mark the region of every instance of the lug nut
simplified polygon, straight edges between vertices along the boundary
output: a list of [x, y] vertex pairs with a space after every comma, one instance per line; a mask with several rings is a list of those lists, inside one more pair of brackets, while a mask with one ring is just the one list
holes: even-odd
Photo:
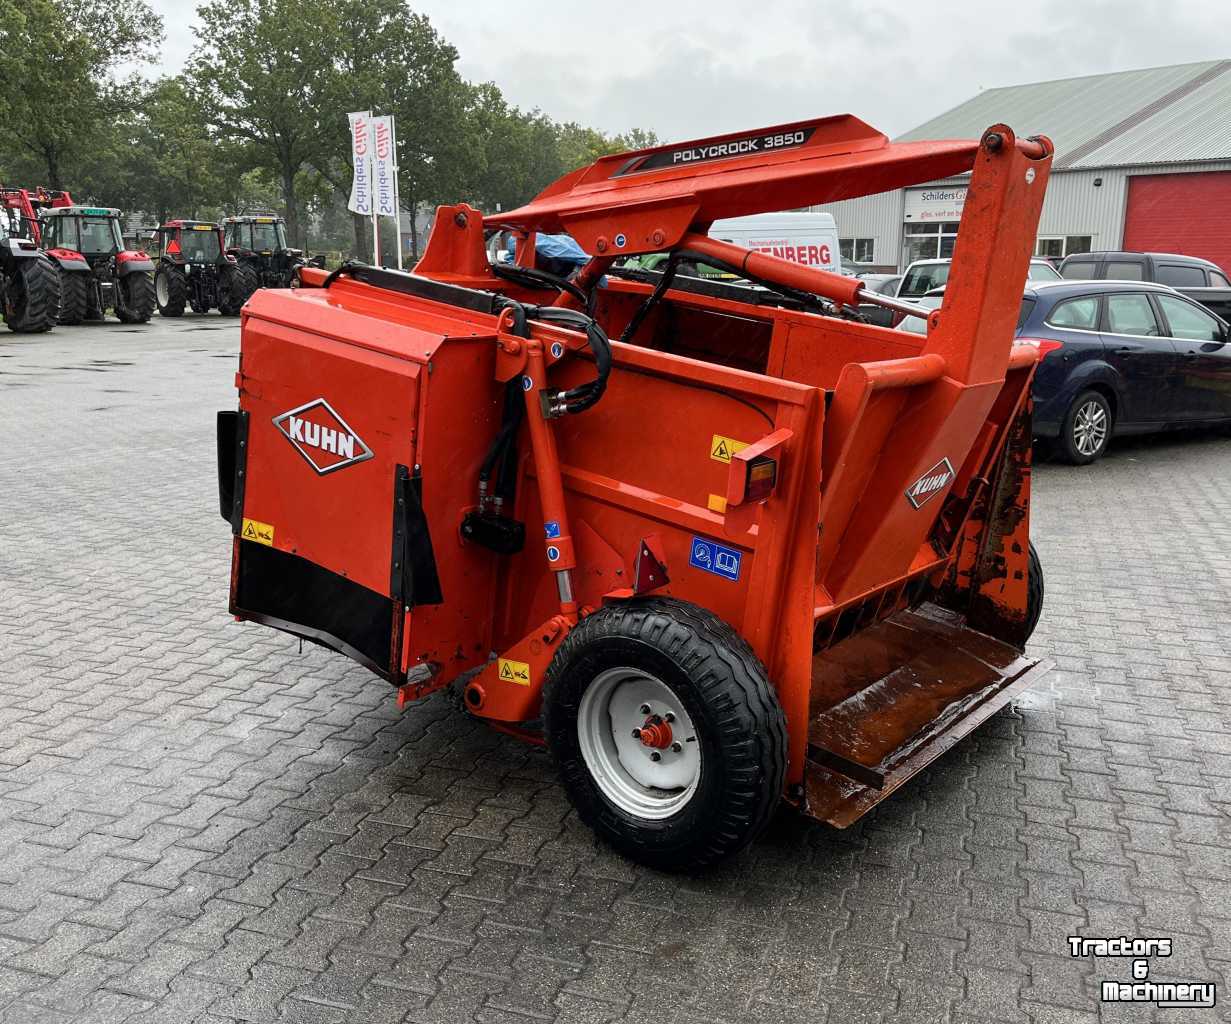
[[640, 707], [640, 713], [646, 715], [650, 714], [651, 710], [651, 706], [647, 703], [643, 703]]
[[643, 731], [639, 728], [634, 728], [632, 731], [632, 737], [635, 739], [640, 739]]
[[653, 762], [657, 762], [661, 760], [661, 754], [657, 751], [653, 751], [650, 755], [650, 757]]
[[670, 723], [675, 721], [675, 715], [669, 711], [665, 713], [664, 718], [666, 722]]
[[678, 753], [682, 752], [682, 744], [677, 741], [672, 743], [671, 748], [673, 752]]

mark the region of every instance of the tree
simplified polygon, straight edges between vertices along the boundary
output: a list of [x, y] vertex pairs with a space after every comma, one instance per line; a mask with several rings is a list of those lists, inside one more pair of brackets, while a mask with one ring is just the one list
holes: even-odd
[[32, 172], [53, 188], [64, 188], [97, 163], [100, 152], [114, 153], [118, 139], [115, 131], [131, 112], [142, 88], [136, 75], [117, 82], [113, 77], [120, 65], [150, 60], [163, 37], [161, 20], [144, 0], [0, 0], [0, 110], [9, 135]]
[[200, 208], [217, 203], [226, 191], [228, 181], [238, 180], [239, 175], [227, 173], [230, 161], [220, 158], [219, 148], [209, 134], [201, 106], [182, 78], [164, 78], [155, 83], [146, 94], [133, 130], [131, 205], [155, 216], [159, 223], [173, 217], [196, 217]]
[[189, 75], [213, 129], [219, 136], [249, 144], [256, 162], [274, 172], [281, 190], [289, 236], [295, 244], [303, 244], [296, 192], [296, 179], [323, 143], [319, 115], [333, 69], [333, 54], [351, 8], [361, 6], [354, 0], [333, 5], [314, 0], [208, 0], [197, 9], [204, 31], [189, 64]]
[[[319, 116], [322, 140], [319, 153], [311, 160], [314, 168], [344, 202], [349, 197], [353, 170], [346, 112], [366, 109], [395, 116], [397, 122], [399, 181], [404, 205], [413, 211], [419, 203], [437, 201], [448, 195], [476, 153], [464, 130], [467, 88], [455, 70], [457, 51], [439, 37], [426, 17], [409, 12], [401, 0], [352, 0], [342, 4], [341, 33], [333, 42], [334, 59], [327, 89], [322, 93]], [[354, 216], [355, 254], [366, 253], [365, 217]], [[412, 228], [412, 245], [418, 247]]]

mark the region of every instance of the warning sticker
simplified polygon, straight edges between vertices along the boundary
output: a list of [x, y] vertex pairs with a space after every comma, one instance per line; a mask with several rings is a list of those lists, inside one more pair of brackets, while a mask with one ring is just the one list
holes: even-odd
[[710, 511], [722, 514], [726, 513], [728, 505], [726, 498], [712, 493], [708, 495], [707, 506]]
[[498, 675], [501, 681], [513, 683], [519, 685], [530, 686], [530, 667], [528, 663], [504, 658], [498, 658]]
[[268, 546], [273, 546], [275, 527], [272, 525], [244, 517], [242, 525], [241, 534], [242, 539], [256, 542]]
[[726, 436], [714, 434], [711, 441], [710, 452], [710, 458], [725, 463], [730, 463], [733, 455], [737, 452], [749, 446], [748, 444]]

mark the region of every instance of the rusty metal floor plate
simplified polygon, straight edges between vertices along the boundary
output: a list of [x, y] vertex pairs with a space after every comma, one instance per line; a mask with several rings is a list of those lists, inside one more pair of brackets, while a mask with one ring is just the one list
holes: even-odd
[[847, 827], [978, 726], [1049, 669], [1051, 664], [1027, 658], [1010, 646], [966, 627], [961, 617], [933, 604], [896, 614], [815, 656], [813, 663], [806, 789], [807, 813], [837, 827]]

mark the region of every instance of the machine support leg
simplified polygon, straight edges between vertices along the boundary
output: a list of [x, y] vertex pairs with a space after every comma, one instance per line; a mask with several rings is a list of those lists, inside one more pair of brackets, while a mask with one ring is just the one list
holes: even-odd
[[545, 551], [549, 567], [555, 572], [562, 614], [576, 623], [577, 609], [573, 588], [572, 571], [576, 566], [574, 547], [567, 517], [561, 471], [553, 432], [544, 414], [539, 394], [546, 386], [546, 366], [541, 343], [529, 339], [526, 343], [527, 360], [522, 382], [527, 409], [527, 420], [540, 494], [540, 502], [544, 519]]

